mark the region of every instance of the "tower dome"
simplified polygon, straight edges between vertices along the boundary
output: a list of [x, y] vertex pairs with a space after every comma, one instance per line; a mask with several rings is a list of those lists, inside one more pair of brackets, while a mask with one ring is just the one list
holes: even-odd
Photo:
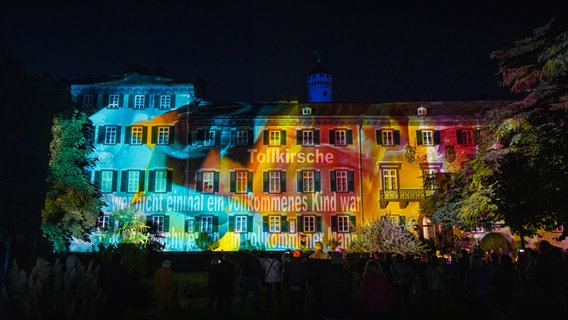
[[316, 52], [317, 60], [317, 64], [312, 70], [310, 74], [307, 79], [308, 93], [308, 102], [332, 102], [332, 78], [331, 76], [320, 63], [320, 59], [318, 54]]

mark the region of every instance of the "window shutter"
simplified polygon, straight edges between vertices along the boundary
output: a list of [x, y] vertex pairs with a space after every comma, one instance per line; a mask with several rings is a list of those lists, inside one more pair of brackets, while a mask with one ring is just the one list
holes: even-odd
[[169, 215], [165, 215], [164, 218], [164, 232], [169, 232], [170, 226], [170, 217]]
[[97, 139], [97, 143], [100, 144], [104, 143], [105, 134], [106, 128], [106, 126], [99, 126], [98, 129]]
[[480, 130], [474, 130], [474, 140], [475, 138], [474, 142], [475, 144], [479, 144], [480, 140], [480, 134], [481, 136]]
[[193, 228], [194, 228], [193, 232], [200, 232], [201, 229], [202, 219], [200, 215], [196, 215], [195, 218]]
[[215, 144], [216, 146], [220, 146], [221, 130], [215, 130], [216, 133], [215, 138]]
[[322, 217], [320, 216], [316, 216], [316, 231], [318, 232], [322, 232]]
[[170, 126], [169, 129], [169, 131], [168, 144], [173, 144], [175, 137], [175, 126]]
[[296, 232], [303, 232], [303, 220], [302, 215], [297, 215], [297, 228]]
[[173, 176], [173, 170], [167, 170], [166, 175], [166, 192], [171, 192], [172, 188]]
[[269, 192], [269, 173], [265, 171], [264, 173], [263, 171], [263, 192]]
[[268, 216], [263, 216], [262, 219], [263, 232], [267, 232], [269, 231], [268, 222]]
[[101, 178], [102, 174], [101, 171], [96, 170], [94, 174], [94, 183], [96, 186], [99, 191], [101, 188]]
[[148, 95], [144, 95], [144, 109], [150, 108], [149, 107], [150, 99], [150, 95], [146, 94]]
[[393, 131], [394, 139], [394, 144], [396, 145], [400, 145], [400, 130], [395, 130]]
[[321, 190], [321, 182], [320, 171], [315, 171], [315, 184], [314, 188], [316, 192], [322, 191]]
[[184, 221], [184, 232], [190, 232], [189, 227], [189, 222], [190, 220], [188, 219]]
[[198, 129], [197, 132], [197, 136], [196, 134], [197, 139], [196, 139], [198, 143], [202, 142], [204, 140], [205, 134], [203, 129]]
[[435, 145], [439, 145], [441, 142], [441, 138], [440, 131], [438, 130], [434, 130], [434, 143]]
[[155, 181], [155, 172], [156, 171], [152, 170], [150, 171], [149, 172], [149, 176], [148, 191], [152, 192], [154, 191]]
[[330, 172], [330, 190], [331, 192], [335, 192], [336, 190], [336, 171], [332, 170]]
[[202, 187], [203, 183], [202, 184], [203, 178], [203, 172], [201, 171], [197, 171], [196, 174], [196, 189], [199, 193], [200, 192], [202, 191]]
[[462, 130], [456, 130], [456, 134], [457, 142], [458, 145], [462, 145], [463, 144], [462, 135]]
[[142, 143], [145, 144], [147, 143], [148, 139], [148, 128], [147, 126], [143, 126], [142, 131]]
[[288, 232], [289, 230], [288, 225], [287, 218], [286, 216], [282, 216], [281, 219], [281, 231], [284, 232]]
[[153, 126], [152, 125], [151, 134], [151, 142], [152, 144], [156, 144], [157, 140], [157, 127]]
[[269, 134], [268, 130], [264, 130], [263, 133], [263, 145], [268, 145], [269, 143]]
[[300, 130], [296, 130], [296, 144], [298, 145], [302, 145], [302, 132], [304, 131]]
[[347, 130], [347, 144], [351, 145], [352, 143], [353, 145], [353, 134], [352, 130]]
[[376, 143], [378, 145], [382, 145], [382, 130], [377, 130], [375, 131], [376, 135], [375, 133]]
[[252, 232], [253, 230], [253, 221], [252, 217], [248, 216], [246, 216], [247, 230], [247, 232]]
[[228, 230], [229, 232], [233, 232], [235, 228], [235, 221], [236, 217], [234, 216], [229, 215], [228, 220]]
[[176, 107], [176, 95], [174, 94], [172, 95], [171, 96], [170, 105], [170, 109], [175, 109]]
[[329, 130], [329, 144], [333, 145], [334, 143], [335, 145], [335, 136], [334, 134], [335, 130]]
[[218, 172], [214, 172], [214, 192], [219, 192], [219, 177], [220, 173]]
[[252, 171], [248, 171], [247, 182], [247, 192], [252, 192], [253, 190], [253, 173]]
[[139, 190], [137, 191], [144, 191], [145, 176], [145, 172], [144, 170], [140, 170], [139, 177]]
[[281, 145], [286, 145], [286, 130], [281, 130]]
[[236, 190], [236, 173], [235, 171], [231, 171], [230, 174], [230, 192], [235, 192]]
[[332, 215], [331, 218], [331, 231], [333, 232], [337, 232], [338, 217], [336, 215]]
[[155, 231], [155, 229], [152, 222], [152, 216], [150, 215], [146, 215], [146, 226], [149, 227], [150, 230]]
[[316, 129], [313, 133], [314, 133], [314, 145], [320, 145], [320, 131]]
[[303, 192], [303, 186], [302, 175], [302, 171], [297, 171], [297, 192]]
[[422, 130], [416, 130], [416, 135], [417, 145], [423, 145], [422, 136]]
[[355, 230], [356, 228], [356, 216], [354, 215], [350, 215], [349, 220], [350, 224], [349, 225], [349, 231]]
[[118, 170], [112, 170], [113, 174], [112, 175], [112, 192], [116, 192], [117, 191], [118, 177]]
[[281, 171], [280, 179], [281, 183], [281, 192], [286, 192], [286, 171]]
[[213, 221], [212, 226], [212, 232], [218, 232], [219, 228], [219, 217], [215, 215], [214, 214], [212, 221]]
[[123, 143], [126, 144], [131, 144], [131, 126], [125, 126], [125, 132], [124, 139]]
[[254, 144], [253, 130], [250, 130], [249, 128], [248, 133], [248, 145], [251, 146]]
[[127, 192], [128, 176], [128, 171], [126, 170], [122, 170], [121, 172], [121, 176], [120, 191], [123, 192]]
[[354, 171], [351, 170], [347, 172], [348, 186], [348, 191], [353, 192], [354, 190]]

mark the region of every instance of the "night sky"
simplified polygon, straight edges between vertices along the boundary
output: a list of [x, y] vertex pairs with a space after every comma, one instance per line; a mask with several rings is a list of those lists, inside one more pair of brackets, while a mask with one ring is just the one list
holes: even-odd
[[132, 64], [163, 68], [167, 76], [182, 82], [195, 82], [199, 77], [206, 80], [209, 100], [215, 102], [244, 101], [270, 101], [294, 97], [303, 102], [307, 100], [306, 77], [315, 65], [317, 51], [323, 65], [333, 76], [333, 94], [335, 102], [375, 102], [504, 99], [509, 97], [508, 88], [498, 87], [497, 62], [490, 59], [489, 54], [494, 50], [511, 47], [515, 41], [531, 36], [534, 29], [543, 26], [558, 13], [567, 13], [567, 9], [538, 0], [529, 5], [522, 1], [457, 1], [424, 1], [420, 4], [396, 1], [329, 1], [146, 1], [98, 1], [52, 2], [42, 5], [21, 2], [5, 5], [0, 11], [0, 45], [6, 46], [28, 71], [37, 74], [45, 73], [57, 80], [77, 80], [121, 74]]

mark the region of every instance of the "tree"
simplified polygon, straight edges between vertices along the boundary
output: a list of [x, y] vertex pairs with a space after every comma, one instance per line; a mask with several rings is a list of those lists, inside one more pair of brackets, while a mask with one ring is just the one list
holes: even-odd
[[90, 157], [93, 149], [91, 141], [92, 125], [85, 113], [75, 111], [72, 115], [55, 117], [53, 121], [52, 134], [52, 141], [50, 145], [50, 156], [48, 179], [48, 190], [42, 215], [42, 229], [45, 235], [54, 246], [56, 251], [67, 251], [73, 237], [87, 241], [91, 230], [95, 227], [103, 203], [100, 193], [94, 185], [90, 183], [90, 177], [84, 168], [91, 168], [95, 161]]
[[356, 236], [351, 245], [351, 250], [358, 252], [374, 252], [397, 253], [414, 255], [418, 256], [426, 251], [426, 244], [422, 243], [418, 237], [409, 231], [406, 225], [401, 225], [394, 222], [388, 217], [380, 217], [369, 222], [354, 231]]
[[[509, 103], [503, 108], [488, 111], [484, 118], [483, 142], [481, 141], [479, 154], [466, 165], [466, 170], [451, 176], [443, 183], [438, 184], [439, 191], [427, 199], [422, 213], [430, 214], [434, 221], [450, 221], [455, 224], [468, 226], [481, 220], [503, 221], [515, 232], [522, 236], [535, 234], [540, 230], [549, 230], [562, 225], [568, 226], [568, 212], [565, 197], [567, 193], [568, 175], [566, 164], [568, 160], [568, 152], [564, 146], [568, 141], [568, 80], [568, 24], [566, 20], [552, 19], [547, 25], [534, 31], [533, 36], [516, 42], [512, 48], [495, 51], [489, 56], [499, 61], [499, 74], [502, 78], [501, 86], [510, 86], [513, 94], [525, 95], [523, 99]], [[564, 228], [563, 239], [568, 233], [568, 228]]]
[[43, 238], [41, 228], [41, 211], [44, 205], [46, 190], [46, 178], [48, 169], [51, 120], [55, 114], [69, 108], [71, 99], [66, 87], [44, 75], [39, 76], [27, 72], [7, 49], [0, 47], [0, 94], [3, 98], [2, 105], [2, 115], [5, 120], [0, 128], [1, 136], [4, 137], [2, 147], [4, 151], [0, 159], [0, 193], [2, 197], [2, 204], [0, 208], [0, 267], [0, 278], [3, 279], [12, 260], [16, 260], [21, 267], [29, 270], [34, 265], [38, 255], [52, 252], [51, 244]]

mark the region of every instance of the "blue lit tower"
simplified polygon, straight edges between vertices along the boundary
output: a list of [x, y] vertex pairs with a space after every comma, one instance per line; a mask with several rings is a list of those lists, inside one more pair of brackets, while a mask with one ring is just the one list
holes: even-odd
[[307, 79], [308, 91], [308, 102], [332, 102], [332, 78], [330, 74], [321, 66], [319, 54], [316, 51], [317, 64], [310, 74]]

